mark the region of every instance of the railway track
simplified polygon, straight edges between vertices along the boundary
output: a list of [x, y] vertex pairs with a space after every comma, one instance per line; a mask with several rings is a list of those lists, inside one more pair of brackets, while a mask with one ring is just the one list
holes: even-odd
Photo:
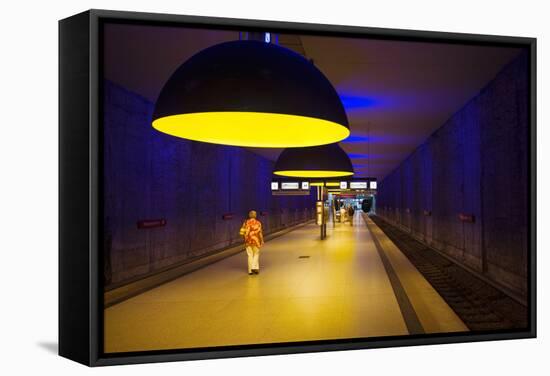
[[388, 223], [379, 217], [374, 216], [370, 217], [407, 257], [463, 321], [471, 331], [504, 330], [526, 328], [528, 324], [528, 311], [526, 307], [502, 292], [415, 239], [405, 232]]

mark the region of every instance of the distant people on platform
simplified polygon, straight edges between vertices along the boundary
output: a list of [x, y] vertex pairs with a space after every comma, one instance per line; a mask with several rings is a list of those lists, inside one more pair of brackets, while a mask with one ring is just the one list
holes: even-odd
[[339, 221], [341, 221], [340, 214], [340, 203], [338, 199], [334, 198], [333, 201], [333, 210], [334, 222]]
[[367, 213], [370, 212], [370, 211], [372, 207], [372, 198], [367, 199], [366, 197], [365, 199], [363, 199], [361, 207], [362, 207], [363, 212]]
[[248, 213], [248, 219], [243, 224], [239, 232], [242, 237], [243, 235], [246, 248], [246, 252], [248, 257], [248, 275], [259, 274], [259, 259], [260, 249], [264, 243], [262, 225], [260, 221], [256, 219], [257, 216], [256, 211], [252, 210]]
[[347, 212], [351, 227], [352, 225], [353, 227], [353, 221], [355, 212], [355, 208], [354, 210], [353, 205], [349, 205], [347, 209]]
[[341, 205], [340, 208], [340, 221], [341, 223], [345, 223], [347, 219], [347, 211], [344, 205]]

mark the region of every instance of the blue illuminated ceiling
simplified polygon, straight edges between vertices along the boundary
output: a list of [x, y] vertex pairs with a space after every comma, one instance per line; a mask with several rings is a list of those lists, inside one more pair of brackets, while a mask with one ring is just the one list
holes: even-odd
[[372, 175], [381, 179], [400, 163], [434, 131], [472, 98], [509, 62], [520, 53], [518, 49], [459, 45], [332, 38], [301, 36], [306, 54], [314, 59], [315, 63], [331, 81], [339, 93], [349, 118], [352, 135], [341, 144], [351, 158], [358, 176]]
[[[310, 59], [328, 77], [339, 93], [350, 121], [351, 136], [340, 144], [353, 161], [358, 176], [374, 176], [380, 179], [389, 173], [434, 131], [472, 98], [510, 61], [520, 52], [512, 48], [387, 41], [347, 38], [281, 35], [278, 44], [290, 48]], [[154, 102], [163, 84], [176, 67], [199, 50], [221, 42], [238, 39], [238, 33], [230, 32], [130, 25], [109, 25], [105, 31], [105, 77]], [[280, 153], [280, 149], [251, 149], [256, 153], [275, 160]]]

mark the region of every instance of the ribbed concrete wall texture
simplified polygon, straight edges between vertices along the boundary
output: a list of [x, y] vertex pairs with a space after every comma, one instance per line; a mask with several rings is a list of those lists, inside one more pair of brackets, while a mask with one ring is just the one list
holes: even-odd
[[525, 296], [527, 288], [528, 223], [528, 165], [529, 161], [528, 140], [528, 60], [526, 54], [522, 54], [502, 70], [491, 82], [435, 132], [389, 175], [380, 182], [377, 198], [377, 214], [392, 223], [409, 232], [418, 239], [450, 256], [461, 263], [478, 271], [497, 283]]
[[[109, 81], [104, 82], [104, 133], [103, 137], [104, 179], [104, 243], [105, 286], [109, 288], [242, 242], [238, 231], [249, 210], [256, 210], [264, 228], [264, 233], [268, 234], [313, 218], [316, 196], [272, 196], [270, 188], [273, 162], [242, 148], [209, 144], [180, 139], [155, 131], [151, 125], [153, 103]], [[138, 229], [137, 221], [163, 219], [167, 222], [161, 227]], [[231, 219], [223, 219], [223, 214], [233, 214]]]

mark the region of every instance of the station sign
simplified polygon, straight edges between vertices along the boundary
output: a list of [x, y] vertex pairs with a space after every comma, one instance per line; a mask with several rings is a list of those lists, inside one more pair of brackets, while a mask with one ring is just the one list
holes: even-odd
[[140, 229], [148, 229], [160, 227], [164, 227], [167, 223], [166, 219], [162, 218], [160, 219], [146, 219], [138, 220], [137, 223], [137, 228]]
[[326, 187], [332, 187], [336, 189], [345, 190], [354, 190], [358, 191], [371, 190], [377, 190], [377, 181], [373, 178], [364, 178], [364, 180], [351, 180], [335, 182], [336, 181], [326, 181], [325, 184]]
[[309, 181], [287, 181], [275, 180], [271, 182], [271, 187], [272, 195], [310, 195], [310, 187], [311, 185]]
[[351, 182], [350, 183], [350, 189], [368, 189], [366, 181], [353, 181]]
[[281, 188], [284, 190], [295, 190], [300, 189], [300, 185], [299, 182], [282, 182], [281, 184]]
[[364, 180], [357, 180], [349, 181], [349, 189], [354, 190], [376, 190], [377, 188], [377, 181], [372, 178], [368, 178]]

